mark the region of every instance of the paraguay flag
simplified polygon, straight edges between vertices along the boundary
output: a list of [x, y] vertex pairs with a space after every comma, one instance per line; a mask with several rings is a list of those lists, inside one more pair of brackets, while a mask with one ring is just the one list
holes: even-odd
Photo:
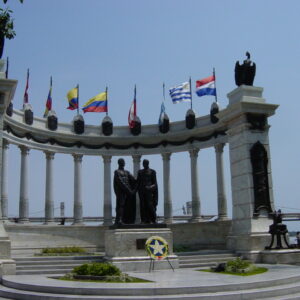
[[67, 109], [74, 110], [78, 108], [78, 87], [76, 87], [72, 89], [67, 93], [67, 98], [69, 103], [69, 107], [67, 107]]
[[213, 75], [206, 78], [196, 81], [196, 94], [200, 97], [206, 95], [212, 95], [216, 96], [216, 95], [215, 76]]
[[90, 112], [107, 112], [107, 92], [103, 92], [101, 93], [90, 99], [90, 100], [85, 103], [82, 109], [85, 112], [83, 113]]

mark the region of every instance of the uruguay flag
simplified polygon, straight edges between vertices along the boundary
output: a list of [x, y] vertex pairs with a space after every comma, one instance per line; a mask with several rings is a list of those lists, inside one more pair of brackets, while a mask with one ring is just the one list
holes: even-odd
[[215, 76], [213, 75], [206, 78], [196, 81], [196, 94], [200, 97], [206, 95], [212, 95], [216, 96], [216, 95]]
[[191, 100], [191, 94], [190, 83], [188, 82], [186, 82], [178, 86], [174, 87], [169, 90], [169, 93], [173, 102], [173, 103], [184, 102], [190, 102]]

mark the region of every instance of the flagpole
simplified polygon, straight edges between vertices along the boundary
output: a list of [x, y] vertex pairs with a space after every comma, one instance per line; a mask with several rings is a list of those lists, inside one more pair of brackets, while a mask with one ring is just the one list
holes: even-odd
[[165, 83], [163, 83], [163, 99], [165, 103]]
[[217, 93], [216, 80], [215, 72], [215, 68], [213, 68], [213, 74], [215, 81], [215, 88], [216, 92], [215, 97], [215, 102], [217, 103], [218, 102], [217, 97]]
[[77, 84], [77, 113], [79, 116], [79, 84]]
[[108, 88], [106, 85], [106, 97], [107, 107], [106, 116], [108, 116]]
[[193, 104], [192, 99], [192, 91], [191, 80], [191, 76], [189, 80], [190, 88], [191, 100], [191, 111], [193, 109], [193, 105], [192, 104]]

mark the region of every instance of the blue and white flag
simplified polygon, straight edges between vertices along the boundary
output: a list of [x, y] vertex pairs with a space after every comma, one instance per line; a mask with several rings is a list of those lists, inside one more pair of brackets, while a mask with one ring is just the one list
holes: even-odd
[[159, 115], [159, 120], [158, 124], [161, 125], [163, 122], [163, 120], [165, 112], [165, 107], [164, 102], [162, 102], [161, 106], [160, 117]]
[[184, 102], [190, 102], [191, 100], [191, 94], [190, 83], [188, 82], [186, 82], [176, 87], [171, 88], [169, 91], [170, 95], [172, 99], [173, 103]]

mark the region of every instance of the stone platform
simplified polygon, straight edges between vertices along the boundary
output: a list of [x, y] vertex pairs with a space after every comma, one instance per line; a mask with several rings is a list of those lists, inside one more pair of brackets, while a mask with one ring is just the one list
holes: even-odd
[[152, 281], [147, 283], [105, 283], [77, 282], [63, 281], [43, 276], [17, 275], [19, 276], [9, 275], [3, 276], [2, 287], [0, 284], [0, 297], [11, 299], [34, 300], [61, 300], [70, 299], [75, 300], [84, 299], [119, 300], [132, 299], [147, 300], [151, 299], [160, 300], [170, 299], [193, 300], [191, 299], [214, 300], [269, 299], [275, 300], [290, 299], [300, 299], [300, 267], [287, 265], [261, 265], [269, 268], [269, 272], [252, 276], [237, 276], [203, 272], [193, 269], [166, 270], [142, 273], [128, 272], [129, 275]]
[[105, 260], [114, 264], [121, 270], [125, 272], [132, 271], [147, 272], [150, 268], [151, 260], [145, 249], [145, 243], [148, 238], [152, 236], [159, 236], [165, 239], [169, 246], [169, 253], [168, 260], [166, 259], [154, 262], [154, 269], [169, 269], [171, 268], [176, 269], [180, 266], [179, 264], [177, 256], [173, 254], [173, 238], [172, 231], [163, 224], [156, 224], [152, 225], [127, 225], [120, 227], [110, 227], [110, 229], [105, 231]]

